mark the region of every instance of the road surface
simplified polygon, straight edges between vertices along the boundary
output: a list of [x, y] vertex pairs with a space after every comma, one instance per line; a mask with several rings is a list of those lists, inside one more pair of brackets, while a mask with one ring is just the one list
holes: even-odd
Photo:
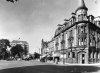
[[61, 65], [57, 65], [49, 63], [44, 63], [37, 61], [36, 61], [32, 60], [34, 61], [0, 61], [0, 73], [100, 73], [100, 67], [92, 66], [79, 66], [77, 65], [78, 66], [74, 65], [63, 65], [65, 66]]

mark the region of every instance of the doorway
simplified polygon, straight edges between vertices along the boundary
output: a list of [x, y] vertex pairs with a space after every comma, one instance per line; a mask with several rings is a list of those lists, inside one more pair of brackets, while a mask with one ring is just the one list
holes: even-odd
[[85, 54], [82, 54], [82, 64], [86, 63], [85, 62]]
[[85, 64], [86, 63], [85, 59], [86, 61], [85, 57], [85, 53], [82, 52], [78, 54], [78, 63], [81, 64]]

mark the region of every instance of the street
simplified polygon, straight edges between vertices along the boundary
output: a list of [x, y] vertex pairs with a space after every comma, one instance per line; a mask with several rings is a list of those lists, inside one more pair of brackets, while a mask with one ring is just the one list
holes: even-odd
[[0, 61], [0, 73], [100, 73], [100, 67], [92, 66], [80, 66], [76, 65], [78, 66], [74, 65], [76, 66], [72, 65], [59, 65], [48, 63], [44, 63], [37, 61], [34, 60], [30, 61]]

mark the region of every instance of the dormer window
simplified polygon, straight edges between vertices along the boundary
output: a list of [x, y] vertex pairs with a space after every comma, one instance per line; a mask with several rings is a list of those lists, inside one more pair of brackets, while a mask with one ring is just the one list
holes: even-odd
[[99, 26], [100, 26], [100, 21], [96, 21], [96, 25]]
[[80, 14], [82, 15], [78, 15], [78, 21], [80, 21], [84, 20], [85, 17], [84, 14]]
[[73, 23], [72, 20], [70, 21], [72, 26]]

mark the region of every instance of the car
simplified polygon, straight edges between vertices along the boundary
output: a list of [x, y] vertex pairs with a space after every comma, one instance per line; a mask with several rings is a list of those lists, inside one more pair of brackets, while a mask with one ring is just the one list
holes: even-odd
[[46, 62], [47, 61], [47, 57], [45, 57], [47, 56], [43, 57], [39, 60], [42, 62]]

